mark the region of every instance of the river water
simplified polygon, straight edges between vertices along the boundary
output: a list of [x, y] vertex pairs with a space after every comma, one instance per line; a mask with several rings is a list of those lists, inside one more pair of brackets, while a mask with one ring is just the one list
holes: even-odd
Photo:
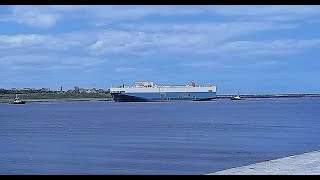
[[29, 103], [21, 105], [0, 104], [0, 174], [205, 174], [229, 168], [281, 157], [320, 149], [320, 98], [283, 98], [279, 99], [250, 99], [243, 101], [217, 100], [209, 102], [174, 102], [140, 103], [90, 102], [41, 103]]

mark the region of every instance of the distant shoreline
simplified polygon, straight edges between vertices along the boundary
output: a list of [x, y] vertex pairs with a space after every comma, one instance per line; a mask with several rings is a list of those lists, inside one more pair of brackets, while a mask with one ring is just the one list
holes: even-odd
[[[241, 97], [246, 98], [295, 98], [312, 97], [320, 97], [320, 94], [273, 94], [257, 95], [244, 94], [242, 95], [240, 94]], [[236, 95], [217, 95], [217, 99], [231, 98], [232, 97]]]
[[[89, 101], [113, 101], [113, 99], [111, 98], [59, 98], [55, 99], [44, 98], [40, 99], [20, 99], [27, 102], [70, 102]], [[257, 98], [255, 99], [266, 98], [296, 98], [315, 97], [320, 97], [320, 94], [280, 94], [276, 95], [239, 95], [244, 98], [252, 99]], [[235, 95], [217, 95], [217, 98], [215, 99], [228, 99]], [[13, 99], [6, 98], [2, 99], [0, 97], [0, 103], [9, 103], [13, 101]]]
[[[71, 102], [88, 101], [112, 101], [112, 99], [106, 98], [73, 98], [67, 99], [67, 98], [65, 99], [29, 99], [23, 100], [23, 99], [21, 100], [28, 102], [26, 103], [35, 102]], [[10, 103], [14, 100], [8, 99], [0, 99], [0, 103]]]
[[[32, 102], [61, 102], [80, 101], [107, 101], [112, 100], [112, 96], [110, 94], [104, 93], [75, 93], [55, 92], [44, 92], [42, 93], [17, 93], [18, 98], [19, 97], [21, 101]], [[12, 103], [16, 96], [16, 94], [9, 93], [11, 94], [2, 93], [1, 95], [0, 93], [0, 103]]]

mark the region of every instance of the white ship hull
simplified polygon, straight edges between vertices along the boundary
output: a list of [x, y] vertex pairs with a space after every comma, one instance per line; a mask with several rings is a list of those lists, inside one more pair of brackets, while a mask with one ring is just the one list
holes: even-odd
[[211, 100], [216, 97], [216, 86], [208, 86], [204, 87], [196, 86], [155, 86], [149, 87], [141, 86], [139, 87], [126, 87], [110, 88], [110, 93], [112, 94], [115, 101], [124, 102], [134, 102], [157, 101], [163, 101], [184, 100], [195, 100], [193, 101]]

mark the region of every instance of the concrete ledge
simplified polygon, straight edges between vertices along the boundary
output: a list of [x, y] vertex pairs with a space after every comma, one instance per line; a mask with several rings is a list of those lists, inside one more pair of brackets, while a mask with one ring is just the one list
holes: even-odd
[[273, 160], [268, 161], [254, 164], [246, 166], [238, 167], [220, 171], [208, 174], [209, 175], [320, 175], [320, 150], [318, 151], [310, 152], [298, 155], [291, 156]]

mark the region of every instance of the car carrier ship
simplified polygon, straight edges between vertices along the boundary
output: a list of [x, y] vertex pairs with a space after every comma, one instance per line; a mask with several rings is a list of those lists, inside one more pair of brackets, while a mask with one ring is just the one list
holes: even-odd
[[216, 86], [208, 84], [203, 86], [197, 85], [193, 81], [184, 85], [158, 85], [153, 82], [149, 81], [141, 81], [136, 83], [132, 86], [127, 86], [123, 85], [119, 87], [112, 87], [109, 89], [114, 101], [119, 102], [137, 102], [160, 101], [178, 101], [182, 100], [197, 101], [207, 101], [216, 98]]

